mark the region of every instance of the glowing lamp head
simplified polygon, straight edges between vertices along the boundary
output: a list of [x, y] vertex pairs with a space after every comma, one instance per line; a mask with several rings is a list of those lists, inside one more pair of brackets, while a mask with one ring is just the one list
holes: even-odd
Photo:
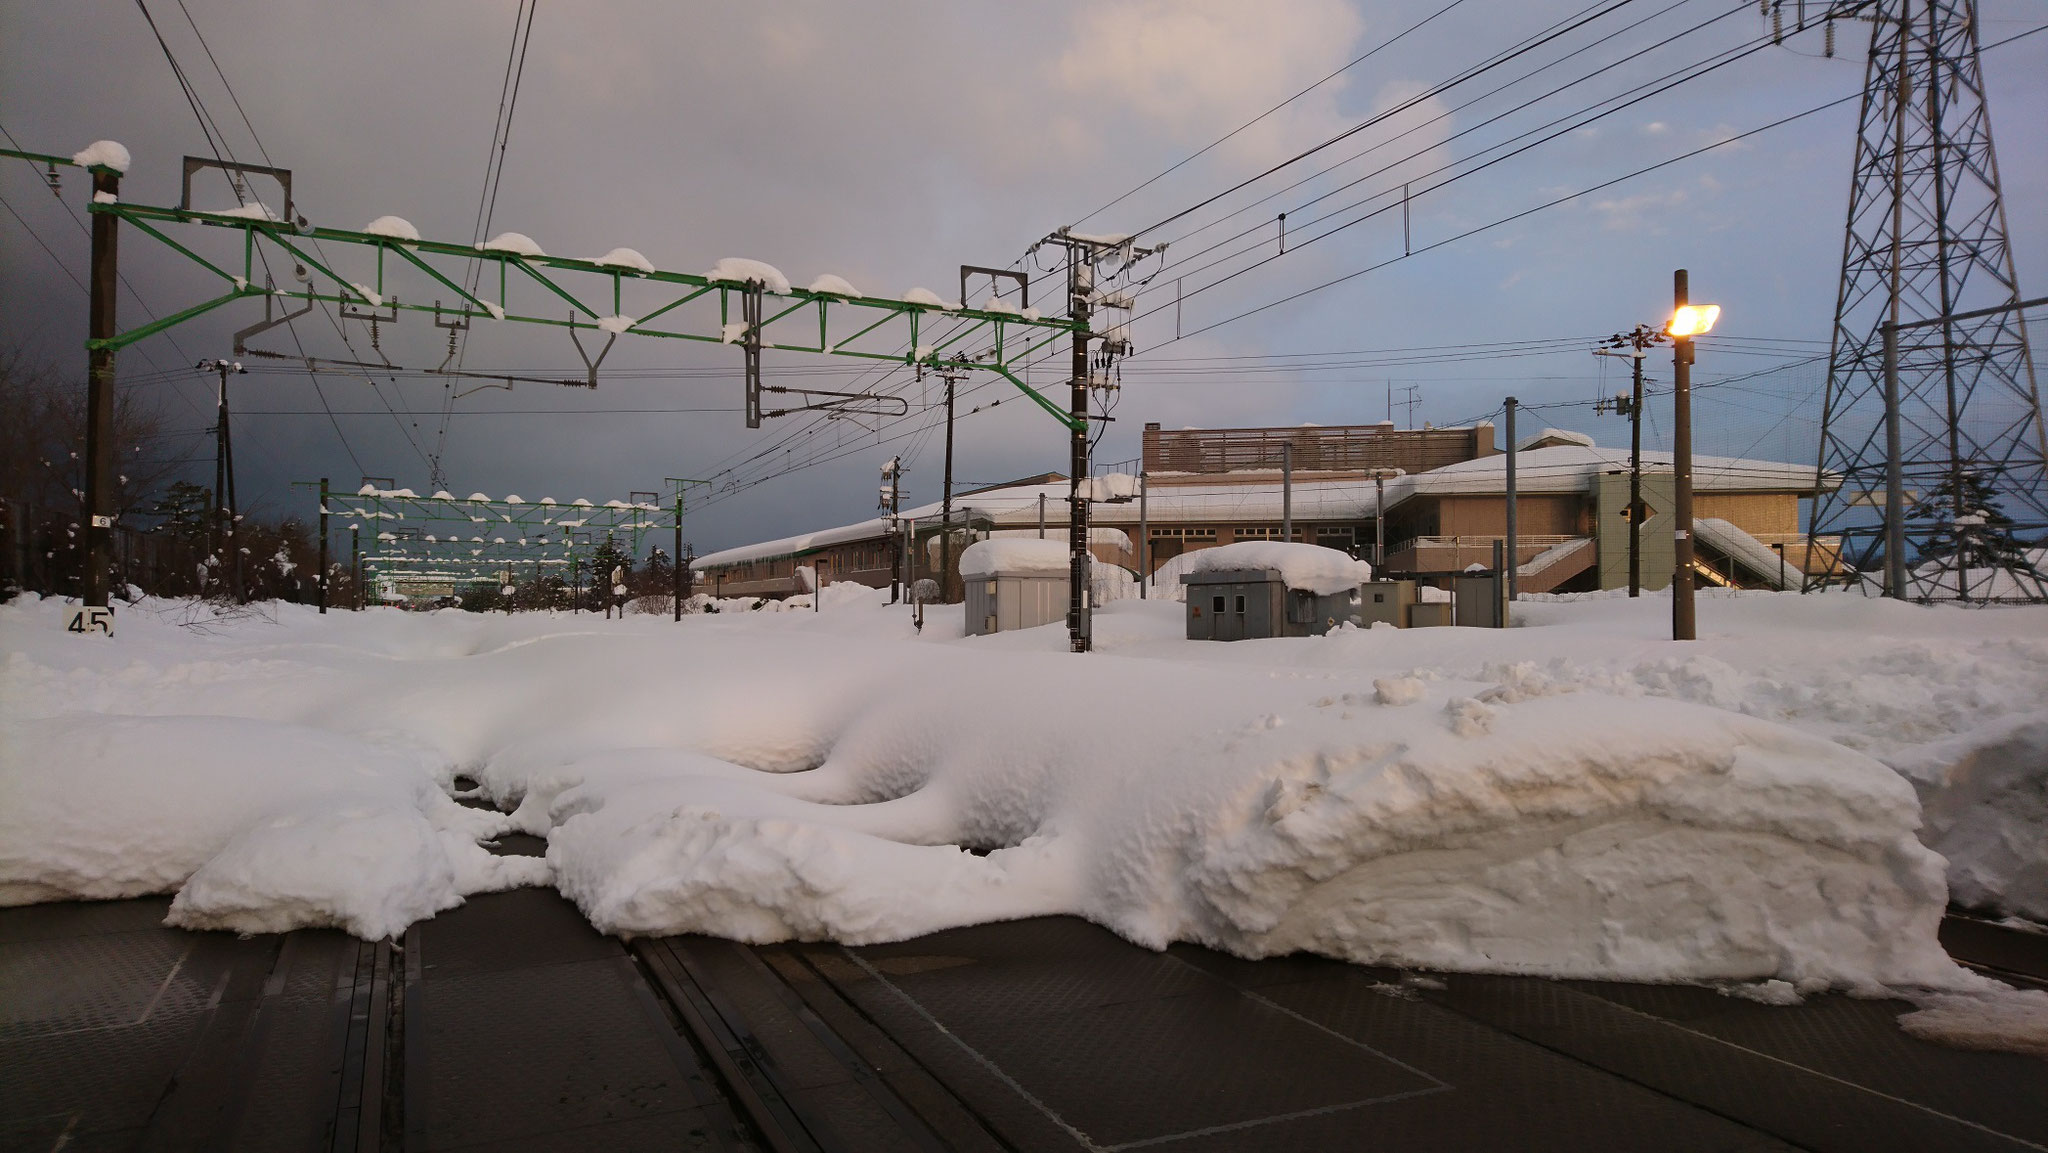
[[1666, 333], [1673, 337], [1691, 337], [1708, 333], [1717, 321], [1721, 311], [1720, 306], [1709, 304], [1705, 305], [1688, 305], [1677, 308], [1667, 326]]

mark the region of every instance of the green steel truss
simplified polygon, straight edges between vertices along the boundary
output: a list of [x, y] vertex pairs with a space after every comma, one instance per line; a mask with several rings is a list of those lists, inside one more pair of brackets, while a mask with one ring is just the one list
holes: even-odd
[[[1047, 413], [1071, 429], [1084, 422], [1024, 383], [1014, 368], [1075, 330], [1069, 318], [806, 291], [769, 292], [762, 283], [711, 279], [707, 276], [618, 266], [592, 260], [527, 254], [222, 213], [119, 202], [93, 202], [88, 211], [116, 217], [226, 282], [223, 294], [113, 336], [88, 342], [88, 349], [117, 350], [239, 300], [269, 296], [398, 314], [416, 312], [459, 318], [561, 327], [609, 336], [624, 334], [709, 343], [758, 344], [758, 349], [991, 371], [1005, 378]], [[166, 233], [167, 225], [198, 225], [241, 233], [240, 260], [216, 263]], [[258, 284], [259, 249], [266, 246], [335, 283], [333, 292], [321, 292], [317, 280], [295, 289]], [[538, 286], [564, 312], [552, 316], [512, 310], [511, 289], [524, 283]], [[387, 277], [400, 271], [423, 276], [447, 297], [428, 303], [401, 298]], [[369, 264], [354, 280], [323, 258], [329, 245], [351, 250], [352, 265]], [[636, 294], [657, 288], [663, 298], [630, 318], [624, 308], [628, 288]], [[72, 164], [68, 157], [0, 149], [1, 154], [52, 166]], [[758, 326], [734, 323], [756, 293], [761, 297]], [[477, 262], [484, 266], [476, 293], [462, 287]]]
[[367, 485], [354, 494], [329, 492], [324, 513], [360, 530], [364, 582], [379, 595], [389, 592], [420, 594], [446, 586], [455, 593], [472, 582], [510, 575], [521, 580], [537, 574], [564, 577], [590, 573], [589, 556], [608, 538], [636, 557], [648, 533], [674, 530], [682, 511], [680, 502], [672, 506], [611, 500], [600, 506], [583, 499], [563, 505], [547, 498], [529, 502], [514, 496], [494, 500], [478, 494], [462, 499], [442, 492], [423, 498], [405, 489], [380, 489]]

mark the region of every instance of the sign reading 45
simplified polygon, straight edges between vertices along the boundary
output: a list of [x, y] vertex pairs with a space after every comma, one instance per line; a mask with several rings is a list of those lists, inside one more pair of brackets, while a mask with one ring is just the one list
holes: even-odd
[[114, 629], [114, 610], [110, 607], [92, 607], [82, 606], [73, 610], [67, 620], [65, 631], [80, 635], [99, 634], [112, 637]]

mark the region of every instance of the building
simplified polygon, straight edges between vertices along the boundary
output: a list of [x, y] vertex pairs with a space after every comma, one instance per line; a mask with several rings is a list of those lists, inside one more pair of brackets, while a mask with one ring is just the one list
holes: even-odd
[[[1398, 430], [1389, 425], [1167, 431], [1150, 424], [1144, 431], [1143, 496], [1096, 502], [1091, 549], [1098, 562], [1152, 575], [1160, 590], [1178, 587], [1178, 555], [1239, 541], [1284, 539], [1283, 524], [1291, 516], [1294, 540], [1336, 548], [1377, 563], [1379, 572], [1448, 588], [1452, 577], [1475, 564], [1489, 566], [1506, 530], [1506, 455], [1494, 446], [1494, 427], [1483, 423], [1463, 428]], [[906, 511], [914, 546], [880, 519], [728, 549], [698, 558], [702, 590], [725, 596], [784, 596], [797, 591], [796, 568], [813, 565], [826, 581], [852, 580], [886, 589], [905, 550], [904, 580], [940, 576], [945, 557], [988, 535], [1066, 535], [1067, 481], [1050, 474], [955, 496], [951, 540], [941, 530], [937, 503]], [[1593, 446], [1582, 434], [1545, 430], [1517, 448], [1517, 584], [1524, 593], [1625, 587], [1628, 582], [1629, 453]], [[1700, 580], [1721, 586], [1783, 587], [1827, 566], [1836, 542], [1809, 542], [1801, 531], [1801, 500], [1812, 496], [1815, 474], [1811, 465], [1695, 455], [1695, 522]], [[1642, 491], [1650, 515], [1640, 532], [1642, 586], [1664, 588], [1672, 572], [1671, 454], [1644, 452]]]

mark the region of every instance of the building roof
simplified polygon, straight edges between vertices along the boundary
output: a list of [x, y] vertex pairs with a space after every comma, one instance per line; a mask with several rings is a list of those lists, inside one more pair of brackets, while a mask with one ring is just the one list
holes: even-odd
[[[1281, 476], [1262, 472], [1253, 479], [1151, 486], [1145, 510], [1153, 522], [1231, 522], [1278, 523], [1284, 514]], [[1559, 445], [1517, 453], [1517, 489], [1526, 494], [1582, 493], [1598, 473], [1628, 469], [1629, 451], [1576, 445]], [[1069, 485], [1063, 481], [1047, 484], [1018, 484], [955, 496], [954, 510], [1004, 529], [1036, 526], [1042, 494], [1047, 524], [1064, 526]], [[1695, 488], [1701, 492], [1810, 492], [1815, 476], [1811, 465], [1695, 455]], [[1390, 510], [1415, 497], [1504, 493], [1506, 460], [1504, 453], [1385, 481], [1386, 502]], [[830, 546], [880, 538], [889, 531], [886, 520], [874, 519], [727, 549], [697, 557], [696, 566], [708, 567], [803, 555]], [[1376, 487], [1372, 480], [1348, 479], [1294, 481], [1291, 499], [1292, 516], [1303, 521], [1359, 521], [1375, 516]], [[1140, 519], [1139, 501], [1096, 503], [1090, 521], [1102, 525], [1136, 525]], [[1671, 453], [1644, 451], [1645, 471], [1670, 471]], [[936, 502], [903, 511], [905, 519], [937, 520], [942, 506]]]

